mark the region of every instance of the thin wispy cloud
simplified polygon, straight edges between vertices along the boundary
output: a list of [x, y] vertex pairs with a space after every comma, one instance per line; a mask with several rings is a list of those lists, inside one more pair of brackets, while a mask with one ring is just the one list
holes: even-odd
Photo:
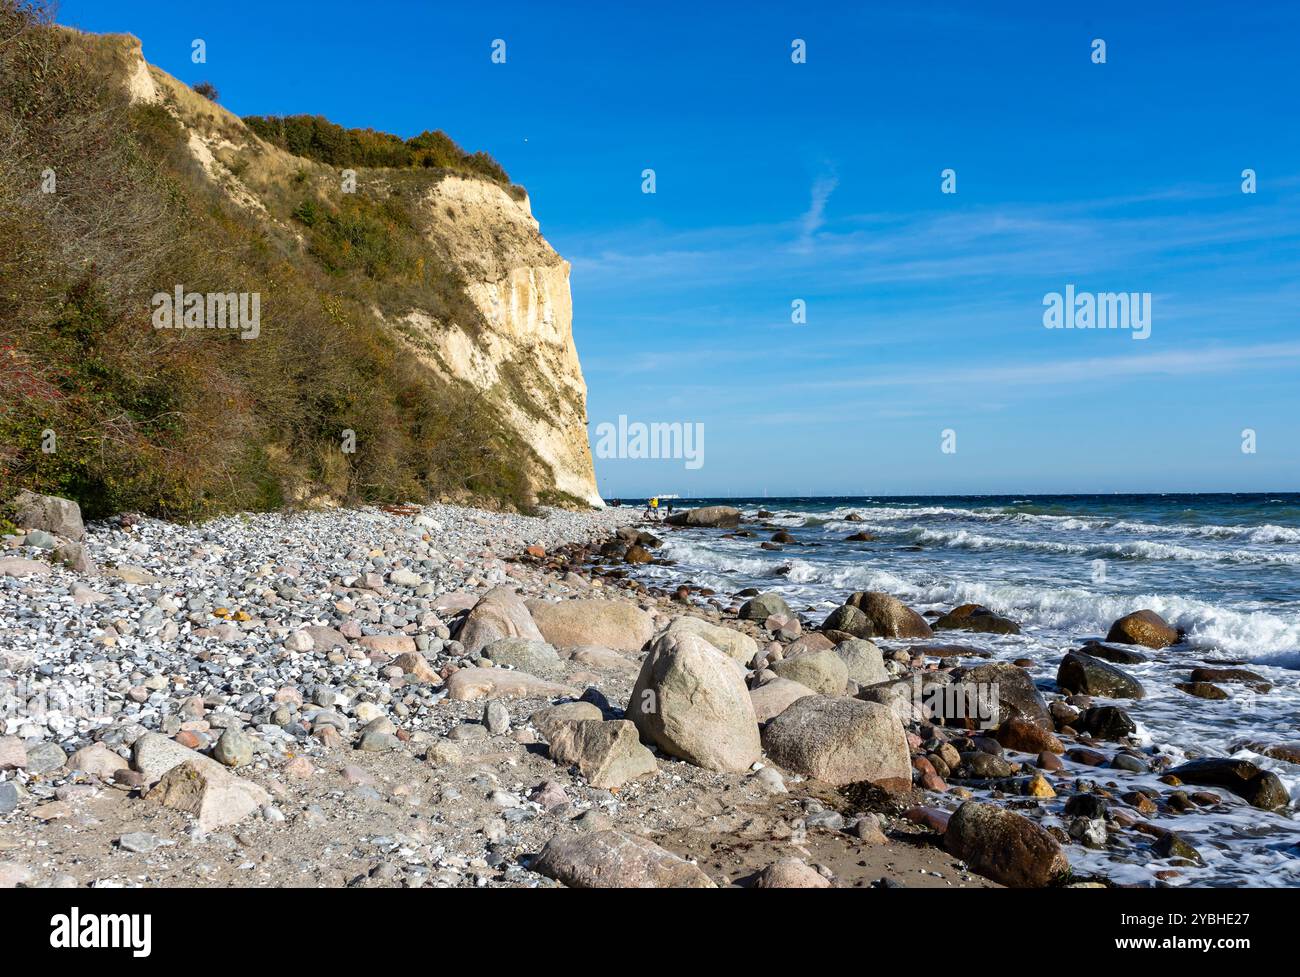
[[804, 252], [811, 252], [815, 238], [825, 224], [825, 213], [827, 204], [839, 181], [833, 174], [819, 176], [813, 183], [811, 191], [811, 202], [808, 210], [801, 219], [801, 232], [797, 249]]

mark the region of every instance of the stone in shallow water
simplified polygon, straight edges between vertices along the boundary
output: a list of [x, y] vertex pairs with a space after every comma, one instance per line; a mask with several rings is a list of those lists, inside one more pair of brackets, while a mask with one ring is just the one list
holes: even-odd
[[1171, 626], [1152, 610], [1140, 610], [1119, 619], [1113, 623], [1106, 637], [1106, 641], [1123, 644], [1135, 644], [1157, 649], [1163, 648], [1177, 643], [1181, 638], [1180, 632]]
[[1247, 760], [1224, 758], [1206, 758], [1192, 761], [1174, 768], [1168, 773], [1184, 782], [1204, 786], [1222, 787], [1238, 795], [1254, 806], [1268, 810], [1282, 809], [1290, 803], [1289, 795], [1277, 775], [1261, 768]]
[[1064, 657], [1056, 675], [1058, 688], [1077, 694], [1095, 695], [1117, 698], [1141, 699], [1145, 697], [1145, 689], [1136, 678], [1109, 663], [1080, 652], [1069, 652]]

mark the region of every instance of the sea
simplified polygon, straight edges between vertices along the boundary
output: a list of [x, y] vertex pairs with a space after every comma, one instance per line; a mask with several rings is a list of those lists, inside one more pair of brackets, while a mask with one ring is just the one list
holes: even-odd
[[[1180, 869], [1169, 885], [1300, 886], [1300, 766], [1259, 755], [1250, 745], [1300, 741], [1300, 493], [1229, 494], [751, 498], [672, 500], [676, 509], [729, 504], [767, 525], [784, 529], [797, 539], [774, 552], [760, 549], [770, 530], [751, 538], [730, 538], [721, 530], [666, 531], [661, 554], [674, 565], [638, 567], [637, 576], [669, 588], [685, 582], [729, 595], [749, 586], [779, 593], [814, 625], [855, 591], [886, 591], [923, 613], [974, 601], [1018, 622], [1022, 634], [1003, 636], [941, 631], [947, 641], [986, 648], [996, 660], [1031, 659], [1034, 680], [1051, 692], [1061, 656], [1090, 638], [1103, 639], [1112, 621], [1134, 610], [1150, 608], [1187, 633], [1183, 644], [1151, 654], [1145, 664], [1124, 667], [1145, 683], [1147, 698], [1120, 703], [1137, 723], [1142, 744], [1177, 757], [1243, 756], [1277, 773], [1292, 796], [1292, 806], [1279, 814], [1258, 811], [1225, 792], [1224, 810], [1155, 817], [1156, 822], [1178, 832], [1199, 849], [1206, 866]], [[1120, 884], [1155, 884], [1155, 872], [1171, 867], [1138, 843], [1115, 851], [1069, 846], [1075, 872], [1102, 874]], [[1267, 694], [1224, 684], [1231, 697], [1220, 701], [1195, 698], [1174, 688], [1196, 665], [1229, 663], [1256, 671], [1274, 686]], [[1128, 790], [1141, 784], [1169, 791], [1151, 775], [1081, 767], [1077, 775]], [[846, 536], [866, 531], [875, 541], [847, 542]], [[905, 646], [907, 641], [877, 641], [886, 648]]]

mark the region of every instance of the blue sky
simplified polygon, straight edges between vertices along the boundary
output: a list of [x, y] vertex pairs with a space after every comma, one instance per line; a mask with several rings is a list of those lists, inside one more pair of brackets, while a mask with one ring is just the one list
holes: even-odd
[[[62, 1], [60, 21], [94, 31], [128, 31], [142, 38], [147, 59], [188, 82], [211, 80], [237, 114], [309, 113], [406, 135], [441, 127], [468, 149], [490, 151], [530, 193], [545, 236], [573, 264], [574, 330], [589, 387], [590, 421], [699, 422], [705, 430], [705, 462], [596, 459], [599, 487], [605, 496], [971, 493], [1294, 490], [1300, 487], [1300, 73], [1300, 7], [1287, 3], [652, 4], [228, 3]], [[1152, 293], [1151, 338], [1138, 342], [1125, 330], [1045, 330], [1042, 297], [1070, 284], [1082, 291]], [[189, 62], [194, 37], [207, 41], [207, 65]], [[1244, 168], [1258, 172], [1258, 193], [1240, 192]], [[939, 192], [944, 168], [956, 170], [957, 194]], [[506, 64], [490, 62], [493, 39], [506, 40]], [[641, 171], [656, 170], [656, 194], [642, 194]], [[807, 63], [791, 63], [794, 38], [806, 40]], [[1244, 428], [1256, 431], [1257, 453], [1240, 451]], [[1093, 39], [1106, 41], [1106, 64], [1091, 62]], [[791, 323], [793, 300], [807, 303], [807, 323]], [[956, 453], [940, 451], [943, 430], [956, 431]]]

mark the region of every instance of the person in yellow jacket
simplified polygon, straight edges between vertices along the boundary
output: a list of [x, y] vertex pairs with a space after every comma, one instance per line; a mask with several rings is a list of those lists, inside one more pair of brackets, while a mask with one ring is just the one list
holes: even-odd
[[658, 497], [653, 497], [648, 501], [645, 516], [650, 519], [653, 520], [657, 519], [658, 515], [659, 500]]

